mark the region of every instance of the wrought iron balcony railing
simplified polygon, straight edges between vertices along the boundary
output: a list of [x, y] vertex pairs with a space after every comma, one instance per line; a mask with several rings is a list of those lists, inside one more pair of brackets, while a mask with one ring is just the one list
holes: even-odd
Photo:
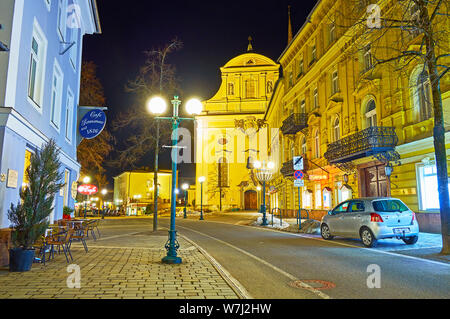
[[282, 164], [282, 168], [280, 169], [280, 173], [285, 177], [292, 177], [294, 176], [293, 161], [291, 160]]
[[345, 163], [360, 158], [374, 155], [379, 153], [393, 150], [398, 142], [398, 138], [395, 132], [395, 127], [371, 127], [366, 129], [328, 145], [327, 151], [324, 155], [330, 164], [337, 163]]
[[308, 126], [307, 121], [307, 114], [305, 113], [293, 113], [285, 120], [283, 122], [281, 129], [282, 133], [285, 135], [295, 134], [302, 130]]

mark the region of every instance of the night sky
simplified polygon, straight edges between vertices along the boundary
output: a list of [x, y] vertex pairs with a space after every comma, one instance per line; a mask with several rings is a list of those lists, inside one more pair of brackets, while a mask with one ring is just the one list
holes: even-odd
[[[248, 35], [252, 36], [254, 52], [267, 56], [276, 61], [287, 46], [288, 15], [287, 9], [290, 4], [294, 36], [302, 25], [316, 2], [312, 0], [292, 1], [285, 0], [263, 1], [248, 0], [234, 1], [179, 1], [175, 0], [157, 1], [135, 0], [131, 1], [115, 0], [97, 0], [102, 30], [102, 34], [84, 37], [83, 61], [93, 61], [98, 67], [97, 74], [105, 89], [106, 103], [109, 108], [107, 121], [112, 122], [118, 113], [132, 103], [132, 95], [125, 92], [124, 87], [128, 80], [134, 79], [145, 58], [142, 51], [162, 46], [176, 37], [184, 43], [183, 49], [172, 54], [168, 62], [176, 66], [185, 97], [196, 96], [204, 100], [211, 98], [220, 86], [220, 67], [232, 58], [247, 51]], [[195, 176], [192, 166], [179, 175]], [[109, 169], [108, 174], [110, 179], [120, 172]], [[163, 157], [160, 165], [164, 168], [170, 168], [164, 163], [169, 161]], [[147, 162], [153, 163], [152, 157]]]

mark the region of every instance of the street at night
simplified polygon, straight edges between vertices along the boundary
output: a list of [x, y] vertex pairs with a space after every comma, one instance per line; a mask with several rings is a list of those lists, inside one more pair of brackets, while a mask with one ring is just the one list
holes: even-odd
[[450, 298], [450, 2], [446, 0], [289, 0], [193, 1], [45, 0], [0, 0], [0, 302], [57, 301], [72, 306], [83, 300], [141, 300], [175, 318], [281, 317], [282, 312], [302, 316], [306, 308], [318, 315], [359, 305], [366, 311], [394, 309], [406, 318], [419, 300], [443, 302]]

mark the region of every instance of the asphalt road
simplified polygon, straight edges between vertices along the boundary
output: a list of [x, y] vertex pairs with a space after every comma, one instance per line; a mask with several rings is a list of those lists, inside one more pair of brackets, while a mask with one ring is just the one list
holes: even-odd
[[[187, 237], [201, 247], [219, 263], [243, 288], [250, 297], [260, 299], [301, 299], [310, 298], [319, 299], [323, 298], [376, 299], [450, 298], [450, 264], [443, 263], [399, 254], [356, 247], [336, 241], [325, 241], [321, 239], [304, 237], [298, 234], [275, 231], [240, 225], [246, 222], [228, 218], [217, 218], [201, 221], [196, 218], [185, 219], [177, 218], [176, 223], [179, 235]], [[160, 218], [160, 227], [168, 227], [169, 219]], [[373, 284], [379, 283], [381, 288], [368, 288], [368, 281]], [[374, 269], [379, 269], [379, 281], [374, 280]]]

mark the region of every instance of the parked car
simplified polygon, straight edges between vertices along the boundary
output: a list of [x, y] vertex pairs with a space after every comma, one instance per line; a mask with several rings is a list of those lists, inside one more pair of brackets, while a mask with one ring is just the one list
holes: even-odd
[[341, 203], [322, 218], [321, 225], [321, 235], [326, 240], [331, 240], [336, 236], [340, 236], [350, 238], [360, 238], [366, 247], [376, 247], [378, 239], [395, 238], [403, 240], [407, 245], [411, 245], [417, 242], [419, 234], [419, 226], [414, 213], [399, 199], [382, 197], [376, 198], [362, 198], [349, 200]]

